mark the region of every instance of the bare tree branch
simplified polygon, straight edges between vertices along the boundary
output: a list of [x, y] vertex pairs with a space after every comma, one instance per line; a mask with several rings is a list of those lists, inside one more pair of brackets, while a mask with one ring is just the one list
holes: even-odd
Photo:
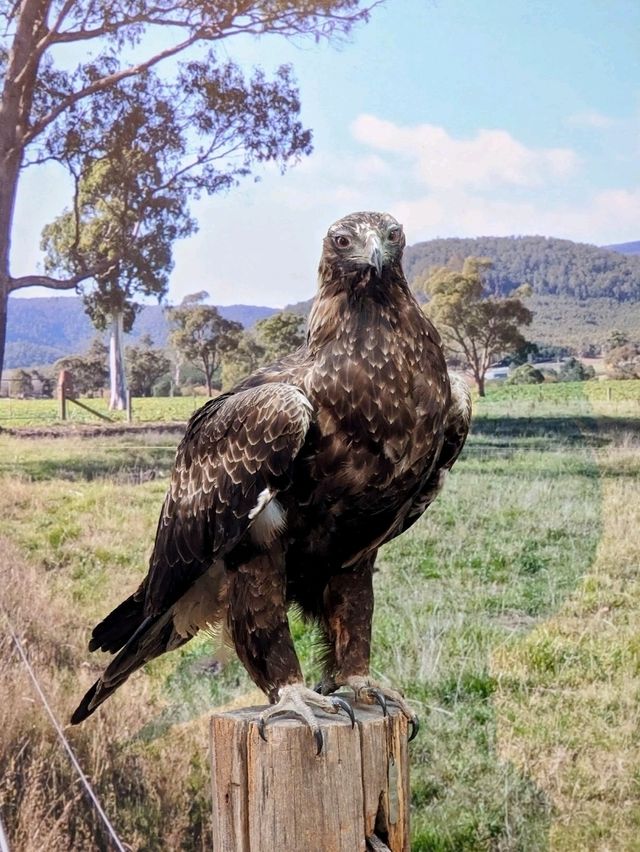
[[163, 60], [186, 49], [202, 37], [198, 34], [194, 34], [190, 38], [155, 55], [146, 61], [119, 71], [101, 78], [90, 85], [70, 94], [59, 102], [56, 107], [34, 124], [23, 136], [22, 141], [25, 146], [35, 138], [63, 112], [78, 101], [88, 96], [104, 90], [120, 81], [139, 74], [154, 66]]
[[43, 274], [38, 274], [23, 276], [11, 279], [9, 285], [9, 292], [13, 292], [19, 289], [34, 286], [42, 286], [50, 289], [61, 290], [67, 290], [72, 289], [85, 280], [107, 273], [115, 264], [115, 260], [112, 257], [108, 262], [103, 263], [82, 271], [65, 279], [59, 279]]

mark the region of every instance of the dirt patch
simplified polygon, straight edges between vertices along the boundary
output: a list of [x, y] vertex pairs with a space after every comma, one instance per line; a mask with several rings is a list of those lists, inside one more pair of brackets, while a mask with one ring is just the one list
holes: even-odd
[[147, 432], [155, 434], [183, 434], [187, 424], [187, 420], [171, 422], [149, 422], [134, 424], [95, 425], [91, 424], [65, 424], [37, 427], [4, 428], [0, 426], [0, 434], [10, 435], [14, 437], [30, 439], [45, 438], [68, 438], [72, 437], [85, 438], [104, 437], [142, 434]]

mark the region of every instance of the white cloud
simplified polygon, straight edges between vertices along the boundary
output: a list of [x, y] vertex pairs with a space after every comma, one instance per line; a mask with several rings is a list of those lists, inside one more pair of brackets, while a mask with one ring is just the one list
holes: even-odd
[[594, 194], [584, 203], [550, 205], [537, 200], [525, 201], [512, 201], [496, 198], [488, 198], [470, 193], [439, 193], [411, 200], [399, 200], [393, 211], [404, 224], [410, 242], [441, 236], [479, 236], [483, 235], [504, 236], [528, 234], [546, 235], [599, 244], [621, 242], [637, 238], [640, 219], [640, 187], [630, 190], [612, 190]]
[[568, 117], [567, 122], [571, 125], [578, 127], [582, 127], [598, 129], [602, 129], [610, 127], [615, 123], [614, 119], [595, 110], [587, 110], [582, 112], [576, 113]]
[[171, 297], [176, 300], [198, 289], [208, 289], [217, 303], [239, 302], [282, 305], [313, 295], [322, 237], [330, 223], [353, 210], [387, 210], [403, 222], [409, 243], [441, 236], [541, 234], [600, 244], [638, 240], [640, 217], [640, 185], [597, 190], [575, 152], [564, 148], [528, 147], [504, 130], [478, 130], [468, 139], [457, 139], [445, 128], [426, 125], [402, 127], [374, 116], [359, 116], [352, 126], [356, 146], [339, 150], [325, 145], [282, 177], [276, 172], [266, 174], [262, 183], [244, 185], [230, 195], [200, 200], [194, 211], [202, 223], [200, 234], [176, 246], [176, 271], [172, 279]]
[[455, 139], [442, 127], [426, 124], [410, 127], [398, 125], [371, 115], [359, 115], [350, 127], [356, 140], [374, 149], [405, 160], [415, 175], [425, 186], [439, 190], [467, 187], [481, 189], [502, 185], [529, 187], [540, 185], [550, 179], [564, 178], [574, 171], [579, 161], [575, 152], [567, 148], [528, 148], [505, 130], [491, 130], [481, 129], [470, 139]]

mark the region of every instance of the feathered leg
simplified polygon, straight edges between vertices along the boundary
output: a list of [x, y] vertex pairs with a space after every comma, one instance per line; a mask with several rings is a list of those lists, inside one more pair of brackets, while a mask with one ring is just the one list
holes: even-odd
[[305, 686], [289, 628], [286, 609], [286, 589], [284, 563], [272, 552], [259, 555], [235, 569], [229, 592], [228, 627], [238, 655], [256, 685], [266, 693], [273, 706], [262, 714], [259, 722], [261, 736], [265, 738], [265, 723], [277, 714], [292, 713], [304, 719], [314, 734], [318, 755], [323, 747], [322, 735], [313, 709], [336, 714], [342, 709], [349, 714], [353, 724], [353, 712], [347, 703], [337, 697], [326, 697], [316, 693]]
[[323, 595], [323, 624], [328, 646], [325, 668], [325, 675], [319, 687], [322, 694], [328, 694], [342, 686], [348, 686], [353, 690], [356, 701], [369, 704], [378, 703], [386, 716], [388, 699], [397, 704], [412, 724], [411, 740], [417, 733], [419, 724], [418, 718], [399, 691], [381, 685], [369, 678], [371, 631], [374, 603], [372, 576], [376, 553], [360, 562], [349, 571], [332, 576]]

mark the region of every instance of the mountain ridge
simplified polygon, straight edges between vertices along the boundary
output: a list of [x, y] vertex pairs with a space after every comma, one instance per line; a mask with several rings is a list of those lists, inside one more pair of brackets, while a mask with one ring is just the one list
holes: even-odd
[[[94, 327], [85, 312], [81, 297], [40, 296], [9, 299], [5, 369], [51, 364], [61, 357], [84, 352], [95, 335], [100, 334]], [[165, 305], [143, 305], [136, 319], [131, 333], [126, 336], [126, 343], [134, 343], [147, 333], [151, 336], [156, 346], [162, 347], [167, 346], [169, 327], [165, 313]], [[274, 307], [236, 304], [227, 306], [216, 306], [224, 318], [240, 322], [246, 329], [259, 320], [278, 312]]]
[[[516, 237], [444, 238], [420, 242], [406, 247], [404, 265], [408, 280], [414, 286], [432, 267], [460, 263], [468, 256], [486, 256], [494, 261], [494, 268], [487, 276], [488, 290], [497, 295], [505, 295], [523, 283], [531, 284], [533, 291], [531, 306], [537, 314], [528, 336], [545, 343], [564, 343], [568, 332], [572, 344], [601, 343], [613, 327], [624, 331], [634, 339], [640, 338], [640, 241], [624, 243], [602, 247], [550, 237], [524, 236]], [[81, 297], [10, 298], [6, 368], [51, 364], [61, 356], [85, 351], [96, 332], [84, 311]], [[167, 345], [168, 327], [163, 306], [146, 304], [142, 309], [127, 340], [134, 342], [149, 333], [157, 346]], [[278, 312], [275, 308], [251, 305], [219, 306], [222, 315], [250, 327], [257, 321]], [[311, 299], [285, 306], [285, 310], [307, 314], [312, 303]]]

